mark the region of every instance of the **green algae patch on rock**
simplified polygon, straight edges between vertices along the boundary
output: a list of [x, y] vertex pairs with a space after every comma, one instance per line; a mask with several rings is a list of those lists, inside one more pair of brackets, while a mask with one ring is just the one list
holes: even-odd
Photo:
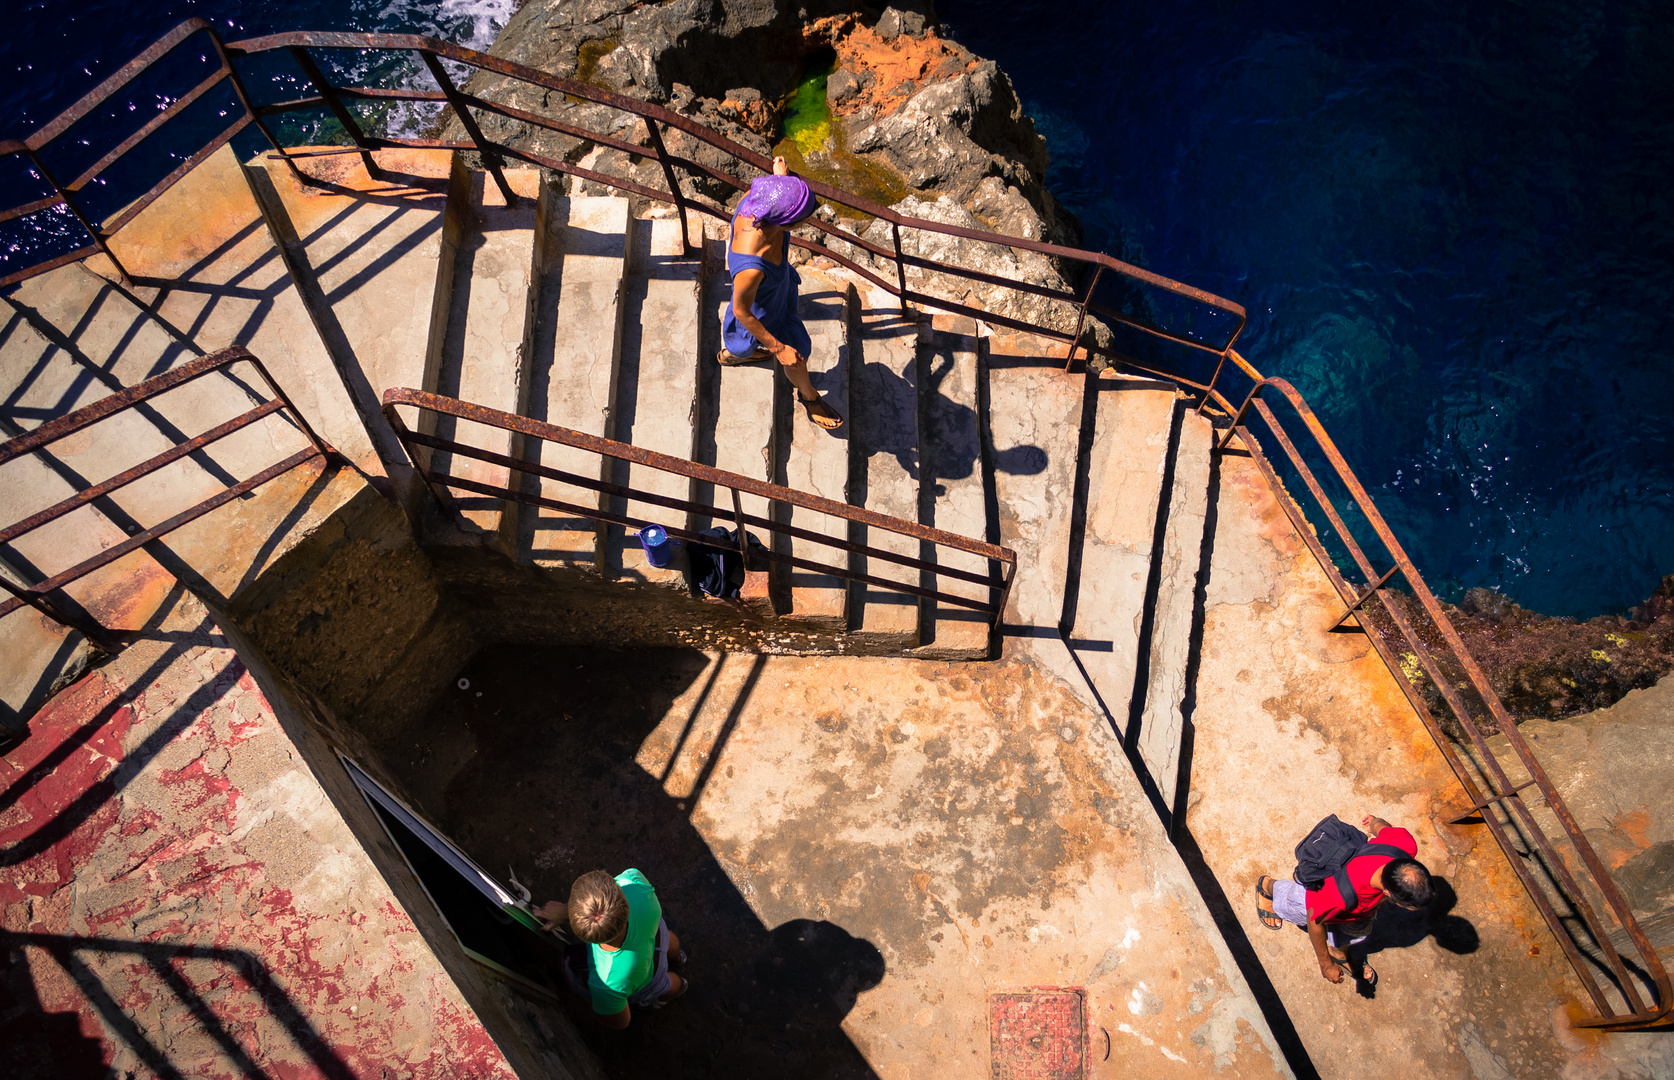
[[783, 139], [793, 143], [805, 157], [825, 148], [832, 136], [831, 111], [827, 99], [827, 81], [835, 66], [835, 55], [827, 61], [813, 65], [796, 88], [784, 101]]
[[[833, 116], [827, 96], [827, 81], [835, 69], [836, 58], [834, 54], [812, 59], [802, 81], [781, 103], [783, 118], [780, 141], [773, 149], [774, 155], [785, 157], [792, 170], [802, 176], [846, 190], [883, 205], [892, 205], [913, 190], [889, 167], [848, 152], [842, 126], [832, 124]], [[870, 216], [834, 203], [838, 216], [869, 221]]]
[[[603, 82], [598, 76], [598, 70], [603, 59], [618, 48], [620, 42], [616, 37], [594, 38], [583, 42], [578, 46], [574, 78], [578, 81], [602, 89], [614, 89]], [[583, 103], [584, 99], [566, 93], [565, 98], [570, 102], [578, 104]]]

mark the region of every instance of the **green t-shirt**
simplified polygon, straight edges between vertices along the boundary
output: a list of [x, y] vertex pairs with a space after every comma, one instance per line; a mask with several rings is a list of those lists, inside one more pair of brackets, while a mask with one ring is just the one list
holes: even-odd
[[660, 903], [652, 886], [637, 869], [627, 869], [615, 878], [625, 897], [629, 910], [627, 932], [621, 948], [609, 952], [596, 943], [590, 946], [592, 960], [589, 981], [594, 1011], [603, 1016], [615, 1015], [627, 1007], [629, 998], [649, 982], [655, 972], [655, 950], [658, 927], [662, 917]]

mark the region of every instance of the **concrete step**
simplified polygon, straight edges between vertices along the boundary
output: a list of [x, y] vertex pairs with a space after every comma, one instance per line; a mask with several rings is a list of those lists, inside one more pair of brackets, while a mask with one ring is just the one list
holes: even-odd
[[[678, 219], [660, 218], [634, 222], [628, 275], [624, 295], [623, 342], [613, 418], [614, 439], [689, 461], [695, 456], [700, 336], [701, 261], [686, 256]], [[619, 524], [607, 527], [605, 574], [684, 588], [684, 575], [680, 567], [653, 568], [635, 538]], [[693, 497], [692, 482], [686, 478], [640, 465], [612, 461], [612, 482], [654, 495], [687, 500]], [[692, 515], [662, 506], [612, 497], [613, 509], [628, 516], [690, 528]]]
[[1078, 595], [1069, 637], [1086, 673], [1119, 728], [1127, 728], [1139, 658], [1140, 638], [1155, 545], [1155, 528], [1166, 468], [1175, 435], [1178, 412], [1174, 390], [1146, 380], [1101, 378], [1095, 432], [1089, 467], [1086, 527], [1081, 553]]
[[[250, 171], [253, 185], [275, 229], [293, 249], [293, 265], [304, 282], [303, 295], [339, 362], [365, 383], [364, 394], [376, 400], [390, 387], [424, 387], [436, 385], [449, 312], [461, 219], [458, 205], [450, 214], [449, 185], [462, 188], [468, 183], [453, 151], [390, 149], [374, 154], [383, 176], [370, 178], [358, 154], [298, 159], [297, 165], [311, 181], [306, 183], [272, 152], [257, 159]], [[393, 434], [378, 413], [375, 426], [380, 438], [393, 448]], [[408, 478], [403, 495], [415, 496], [420, 488]], [[394, 461], [404, 463], [405, 455], [397, 451]]]
[[[534, 342], [527, 410], [529, 417], [593, 435], [608, 436], [621, 346], [624, 309], [622, 294], [632, 226], [627, 199], [611, 196], [558, 196], [549, 185], [543, 196], [545, 239], [536, 307]], [[602, 530], [594, 519], [566, 515], [560, 511], [529, 508], [519, 516], [519, 557], [540, 566], [582, 568], [597, 573]], [[548, 442], [523, 452], [546, 466], [592, 478], [602, 478], [603, 464], [598, 456]], [[524, 490], [575, 505], [600, 507], [600, 493], [550, 479], [526, 477]]]
[[[531, 351], [534, 268], [540, 258], [537, 227], [541, 178], [537, 170], [515, 169], [505, 173], [518, 199], [510, 206], [496, 184], [481, 170], [456, 176], [453, 195], [461, 218], [458, 248], [454, 255], [451, 295], [434, 383], [424, 387], [440, 394], [507, 412], [521, 413], [528, 381], [524, 364]], [[420, 427], [441, 437], [508, 455], [516, 449], [510, 432], [434, 414], [425, 414]], [[508, 500], [467, 492], [454, 492], [456, 505], [470, 524], [499, 538]], [[434, 467], [482, 484], [503, 488], [511, 484], [510, 469], [464, 456], [437, 453]]]
[[999, 543], [1017, 552], [1017, 570], [1004, 619], [1025, 636], [1057, 632], [1063, 615], [1078, 447], [1083, 407], [1083, 378], [1064, 376], [1060, 362], [1043, 355], [994, 351], [992, 340], [987, 343], [988, 424], [986, 452], [993, 464], [996, 506], [1000, 529]]
[[1183, 727], [1182, 706], [1189, 688], [1187, 679], [1205, 526], [1214, 432], [1209, 420], [1189, 411], [1181, 417], [1165, 533], [1158, 557], [1160, 562], [1151, 640], [1146, 695], [1137, 738], [1138, 751], [1156, 782], [1165, 805], [1173, 807], [1177, 784]]
[[[967, 318], [949, 332], [929, 329], [917, 353], [921, 444], [919, 522], [977, 540], [986, 538], [988, 523], [979, 416], [979, 358], [975, 324]], [[914, 653], [932, 659], [979, 659], [988, 655], [991, 618], [973, 609], [926, 599], [919, 604], [922, 620], [921, 644]], [[988, 561], [952, 549], [925, 544], [922, 557], [942, 566], [987, 576]], [[925, 587], [988, 603], [989, 588], [928, 573], [923, 580]]]
[[[907, 521], [918, 520], [921, 464], [920, 460], [918, 322], [886, 310], [867, 310], [857, 316], [859, 334], [851, 354], [853, 358], [851, 427], [853, 501], [871, 510]], [[920, 644], [919, 597], [856, 581], [850, 585], [850, 629], [856, 640], [875, 647], [907, 649]], [[905, 535], [858, 525], [851, 529], [851, 539], [901, 556], [920, 557], [920, 542]], [[887, 579], [917, 584], [919, 571], [894, 563], [853, 555], [850, 562], [856, 570]]]
[[[806, 419], [788, 382], [779, 378], [775, 384], [780, 401], [775, 411], [784, 425], [776, 434], [783, 471], [780, 482], [791, 488], [841, 502], [849, 502], [849, 450], [852, 422], [829, 432]], [[800, 313], [813, 342], [808, 366], [813, 387], [847, 420], [850, 416], [849, 382], [851, 373], [850, 316], [856, 301], [854, 287], [803, 268]], [[780, 563], [780, 593], [787, 598], [786, 618], [838, 630], [847, 627], [848, 580], [814, 570]], [[795, 507], [779, 507], [782, 519], [793, 527], [845, 540], [849, 533], [847, 521]], [[801, 538], [779, 537], [780, 548], [799, 558], [828, 565], [847, 566], [846, 551]]]
[[[77, 263], [22, 283], [4, 303], [52, 345], [35, 360], [22, 383], [6, 382], [27, 428], [90, 404], [198, 357], [197, 348], [140, 302], [137, 296]], [[267, 398], [268, 391], [250, 366], [243, 366], [193, 381], [107, 419], [80, 436], [52, 445], [51, 455], [92, 485], [121, 472], [248, 410]], [[132, 521], [148, 527], [274, 463], [276, 447], [286, 447], [280, 458], [303, 447], [306, 441], [281, 418], [269, 417], [162, 471], [139, 480], [113, 494], [107, 504], [122, 508]]]
[[[353, 398], [289, 272], [286, 254], [277, 245], [245, 173], [230, 147], [224, 147], [198, 166], [131, 221], [110, 242], [115, 254], [142, 285], [133, 291], [155, 314], [205, 353], [241, 344], [258, 356], [320, 435], [370, 475], [385, 476], [384, 461], [368, 436], [365, 419], [376, 412], [364, 413]], [[86, 264], [105, 277], [115, 276], [108, 260], [95, 256]]]
[[[700, 462], [762, 481], [773, 482], [778, 474], [774, 457], [776, 385], [782, 381], [772, 361], [725, 368], [714, 360], [721, 348], [721, 325], [731, 301], [731, 282], [725, 266], [726, 242], [723, 236], [706, 238], [704, 252], [703, 318], [700, 360], [700, 410], [695, 457]], [[694, 522], [699, 529], [714, 526], [735, 529], [730, 493], [699, 485], [694, 500], [718, 507], [720, 513]], [[781, 570], [772, 569], [746, 583], [744, 598], [763, 614], [772, 613], [770, 578], [780, 576]], [[765, 499], [744, 493], [739, 501], [744, 513], [769, 520], [773, 511]], [[751, 529], [764, 544], [772, 542], [769, 534], [758, 526]]]

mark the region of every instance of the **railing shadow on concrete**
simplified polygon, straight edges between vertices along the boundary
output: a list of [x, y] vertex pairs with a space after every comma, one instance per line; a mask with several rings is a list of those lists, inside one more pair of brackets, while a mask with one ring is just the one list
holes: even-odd
[[[827, 244], [795, 236], [794, 244], [831, 260], [902, 302], [967, 316], [1056, 343], [1069, 369], [1084, 351], [1087, 360], [1170, 380], [1199, 398], [1198, 407], [1226, 428], [1219, 451], [1239, 437], [1345, 601], [1345, 615], [1363, 612], [1365, 629], [1460, 780], [1474, 811], [1506, 807], [1483, 817], [1572, 963], [1602, 1017], [1583, 1024], [1611, 1028], [1643, 1027], [1666, 1019], [1674, 1005], [1669, 979], [1617, 889], [1439, 605], [1301, 396], [1285, 381], [1265, 378], [1232, 348], [1247, 322], [1242, 306], [1100, 253], [915, 219], [827, 184], [809, 181], [818, 197], [888, 225], [890, 245], [826, 224], [826, 240], [882, 261], [895, 280], [880, 276]], [[357, 153], [371, 176], [381, 175], [373, 151], [390, 147], [474, 151], [510, 203], [517, 198], [503, 172], [511, 159], [675, 206], [690, 247], [689, 210], [728, 220], [728, 210], [682, 187], [681, 173], [743, 191], [746, 178], [668, 151], [663, 133], [674, 130], [720, 151], [747, 172], [770, 169], [769, 159], [665, 108], [439, 40], [415, 35], [295, 32], [225, 44], [207, 21], [186, 21], [26, 139], [0, 143], [0, 158], [21, 157], [49, 192], [0, 213], [0, 223], [67, 211], [88, 237], [86, 245], [0, 275], [1, 288], [99, 252], [112, 259], [107, 240], [211, 154], [253, 125], [306, 184], [298, 158]], [[221, 66], [68, 182], [59, 179], [43, 158], [51, 146], [142, 73], [201, 32]], [[225, 81], [236, 96], [240, 114], [128, 205], [98, 222], [77, 199], [122, 157]], [[641, 122], [644, 142], [634, 142], [468, 93], [453, 80], [448, 63], [631, 114]], [[659, 162], [667, 186], [664, 190], [489, 140], [476, 119], [478, 111]], [[1045, 257], [1062, 267], [1080, 267], [1082, 285], [1069, 289], [1009, 279], [908, 253], [902, 239], [915, 233], [947, 236]], [[1300, 415], [1310, 453], [1325, 457], [1395, 564], [1381, 576], [1356, 543], [1286, 429], [1259, 395], [1270, 386]], [[418, 57], [437, 90], [333, 86], [309, 50], [400, 50]], [[468, 140], [389, 138], [367, 133], [346, 102], [424, 102], [450, 109]], [[1050, 321], [1017, 319], [909, 288], [908, 269], [1030, 295], [1060, 306]], [[1572, 867], [1553, 848], [1472, 719], [1467, 695], [1478, 701], [1558, 820], [1580, 864]], [[1337, 541], [1357, 565], [1368, 587], [1350, 586], [1263, 450], [1264, 442], [1245, 420], [1252, 411], [1314, 496]], [[315, 93], [294, 100], [256, 105], [233, 61], [270, 53], [288, 55]], [[346, 147], [292, 153], [276, 138], [270, 118], [303, 111], [328, 112], [350, 140]], [[1639, 952], [1657, 1001], [1645, 1002], [1576, 875], [1586, 877]], [[1390, 642], [1403, 640], [1467, 737], [1472, 754], [1464, 756], [1430, 710], [1416, 672], [1409, 678]], [[1546, 891], [1554, 887], [1586, 929], [1627, 1009], [1615, 1007]], [[1538, 883], [1512, 845], [1511, 831], [1526, 835], [1537, 849], [1549, 881]], [[1387, 583], [1398, 572], [1417, 600], [1425, 625], [1417, 628]], [[1215, 357], [1215, 374], [1200, 382], [1171, 356]], [[1127, 296], [1116, 307], [1095, 298], [1107, 274]], [[1090, 319], [1101, 319], [1121, 333], [1107, 339], [1087, 332]], [[1171, 307], [1184, 310], [1182, 331], [1155, 315]], [[1442, 643], [1441, 658], [1425, 639], [1425, 630]], [[1242, 379], [1248, 396], [1233, 405]], [[1465, 673], [1451, 680], [1443, 666]]]
[[307, 440], [308, 446], [241, 481], [226, 483], [231, 477], [218, 477], [222, 490], [34, 584], [20, 584], [0, 574], [0, 587], [12, 596], [0, 604], [0, 619], [27, 605], [63, 625], [74, 628], [107, 652], [119, 648], [121, 633], [104, 626], [66, 600], [62, 589], [314, 459], [339, 460], [335, 450], [321, 441], [258, 359], [238, 346], [194, 360], [52, 420], [0, 445], [0, 465], [40, 452], [55, 443], [203, 377], [242, 363], [251, 365], [271, 395], [268, 400], [193, 437], [173, 442], [167, 449], [115, 475], [88, 486], [22, 520], [0, 527], [0, 548], [87, 506], [98, 506], [119, 491], [277, 413], [288, 419]]
[[221, 1020], [201, 991], [181, 969], [183, 961], [213, 964], [218, 979], [231, 972], [258, 997], [262, 1014], [276, 1023], [319, 1075], [337, 1080], [352, 1080], [353, 1070], [334, 1052], [259, 956], [242, 949], [85, 936], [0, 931], [0, 950], [31, 950], [53, 961], [113, 1033], [142, 1061], [153, 1076], [185, 1078], [184, 1065], [171, 1061], [166, 1048], [156, 1044], [135, 1021], [133, 1002], [117, 996], [146, 992], [130, 970], [115, 979], [101, 978], [97, 963], [138, 961], [157, 985], [148, 992], [175, 998], [216, 1045], [237, 1074], [255, 1080], [271, 1075], [256, 1060], [263, 1048], [245, 1045]]
[[[1017, 563], [1015, 552], [999, 546], [723, 470], [443, 396], [408, 388], [392, 388], [383, 394], [385, 416], [410, 455], [415, 471], [428, 483], [441, 504], [457, 514], [452, 489], [518, 502], [627, 528], [641, 529], [656, 523], [687, 544], [714, 546], [713, 542], [673, 522], [655, 522], [640, 515], [540, 496], [451, 474], [435, 467], [435, 451], [482, 461], [519, 473], [551, 479], [589, 491], [689, 514], [733, 522], [741, 557], [748, 567], [756, 557], [984, 613], [996, 628], [1003, 614]], [[510, 457], [410, 428], [396, 409], [401, 405], [511, 432], [526, 438], [569, 446], [607, 458], [678, 475], [730, 493], [732, 510], [637, 489], [538, 464], [535, 452], [525, 457]], [[981, 575], [743, 512], [740, 493], [766, 499], [770, 505], [795, 506], [989, 560], [990, 572]], [[771, 544], [752, 549], [746, 539], [751, 526], [785, 539], [790, 537], [973, 585], [990, 593], [986, 601], [796, 556]]]

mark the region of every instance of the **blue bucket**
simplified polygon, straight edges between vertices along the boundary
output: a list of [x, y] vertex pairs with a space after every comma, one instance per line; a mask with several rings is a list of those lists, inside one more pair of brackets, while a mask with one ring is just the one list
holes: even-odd
[[677, 540], [670, 539], [664, 527], [652, 524], [639, 531], [639, 540], [648, 560], [654, 568], [663, 568], [668, 566], [681, 543]]

